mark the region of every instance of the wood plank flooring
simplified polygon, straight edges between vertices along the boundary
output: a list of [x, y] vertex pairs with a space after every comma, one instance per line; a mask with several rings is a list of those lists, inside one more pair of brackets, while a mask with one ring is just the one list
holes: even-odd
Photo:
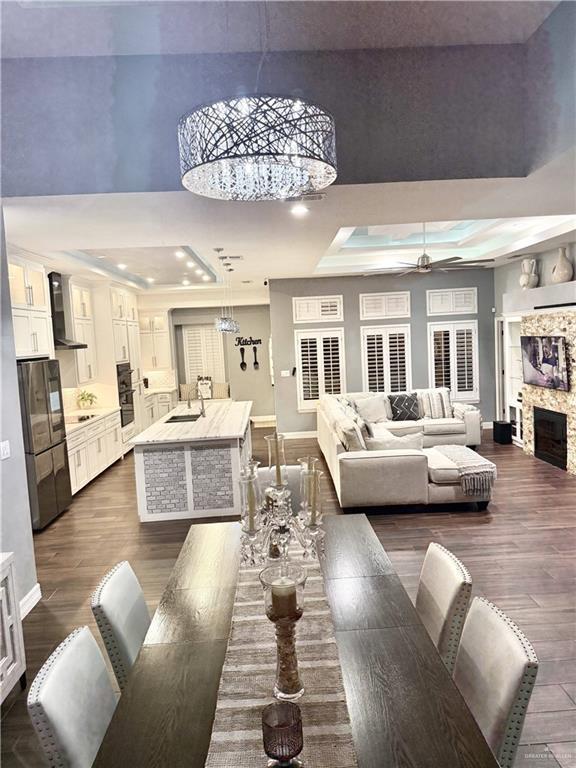
[[[472, 573], [475, 594], [486, 596], [510, 615], [531, 639], [541, 662], [535, 693], [532, 697], [516, 768], [576, 768], [576, 478], [528, 456], [515, 447], [494, 445], [487, 432], [480, 451], [497, 463], [499, 475], [491, 505], [485, 513], [477, 513], [473, 507], [373, 511], [369, 519], [409, 594], [414, 597], [424, 553], [430, 541], [441, 542], [462, 559]], [[90, 593], [104, 573], [117, 562], [128, 558], [141, 581], [151, 611], [155, 610], [190, 525], [187, 521], [139, 524], [136, 509], [133, 461], [131, 456], [117, 463], [77, 495], [70, 510], [35, 538], [37, 569], [44, 598], [24, 621], [29, 682], [56, 645], [75, 627], [86, 623], [101, 642], [90, 609]], [[15, 690], [2, 706], [2, 766], [28, 768], [45, 765], [26, 711], [26, 694]], [[288, 441], [288, 462], [309, 453], [320, 455], [315, 439]], [[326, 514], [341, 513], [327, 470], [323, 482], [323, 500]], [[265, 460], [263, 435], [271, 430], [253, 430], [253, 443], [256, 459]]]

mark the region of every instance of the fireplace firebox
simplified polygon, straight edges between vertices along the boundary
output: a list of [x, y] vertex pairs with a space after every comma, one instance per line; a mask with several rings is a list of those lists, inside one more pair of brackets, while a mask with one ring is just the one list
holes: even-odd
[[565, 414], [534, 406], [534, 442], [535, 456], [566, 471], [567, 465], [567, 418]]

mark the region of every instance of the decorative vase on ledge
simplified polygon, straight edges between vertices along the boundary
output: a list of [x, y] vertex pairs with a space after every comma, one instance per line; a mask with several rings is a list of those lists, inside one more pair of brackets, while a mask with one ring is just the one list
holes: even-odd
[[563, 283], [572, 280], [573, 274], [573, 266], [566, 254], [566, 247], [560, 247], [559, 252], [558, 259], [552, 271], [551, 281], [555, 284]]
[[536, 268], [538, 263], [533, 259], [526, 258], [522, 260], [521, 267], [521, 274], [519, 278], [519, 283], [522, 289], [527, 289], [534, 288], [538, 285], [539, 279]]

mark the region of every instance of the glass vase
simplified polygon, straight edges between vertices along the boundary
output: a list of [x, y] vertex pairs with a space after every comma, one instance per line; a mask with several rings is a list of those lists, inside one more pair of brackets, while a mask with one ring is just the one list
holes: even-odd
[[275, 624], [277, 651], [277, 669], [274, 690], [275, 697], [282, 700], [294, 700], [300, 698], [305, 691], [300, 679], [295, 643], [295, 625], [303, 614], [304, 590], [307, 574], [303, 568], [294, 564], [283, 562], [281, 564], [268, 566], [260, 574], [260, 580], [264, 590], [264, 598], [266, 614], [269, 620]]
[[240, 474], [241, 506], [241, 512], [242, 530], [248, 534], [254, 535], [260, 530], [261, 526], [262, 495], [258, 477], [258, 469], [260, 462], [251, 459], [241, 470]]
[[265, 437], [268, 447], [268, 461], [270, 474], [269, 483], [272, 487], [280, 488], [287, 485], [287, 471], [285, 455], [285, 439], [283, 434], [276, 432], [271, 435]]

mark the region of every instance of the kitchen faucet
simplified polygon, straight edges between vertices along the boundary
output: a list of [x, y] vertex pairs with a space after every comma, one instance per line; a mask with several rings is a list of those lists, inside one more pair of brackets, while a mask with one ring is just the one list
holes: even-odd
[[201, 405], [200, 415], [203, 417], [206, 417], [205, 404], [205, 402], [199, 385], [197, 385], [197, 395]]

